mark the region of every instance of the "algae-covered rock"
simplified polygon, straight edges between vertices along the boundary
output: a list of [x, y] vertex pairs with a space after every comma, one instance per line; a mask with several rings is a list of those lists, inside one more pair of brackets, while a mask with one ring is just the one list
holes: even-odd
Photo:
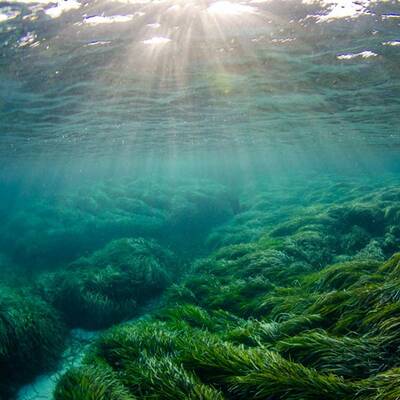
[[0, 396], [9, 397], [18, 385], [25, 382], [41, 372], [54, 367], [62, 349], [66, 331], [55, 309], [27, 290], [22, 291], [0, 286]]
[[43, 276], [39, 284], [39, 290], [43, 297], [63, 313], [70, 326], [77, 326], [91, 328], [100, 328], [131, 317], [137, 314], [138, 308], [146, 304], [150, 300], [156, 298], [170, 283], [171, 278], [177, 271], [178, 265], [172, 253], [151, 240], [126, 238], [114, 241], [88, 257], [79, 259], [70, 265], [68, 269], [52, 274]]
[[127, 388], [118, 380], [116, 375], [111, 368], [104, 365], [100, 367], [84, 367], [71, 369], [64, 375], [63, 375], [56, 388], [54, 395], [54, 400], [134, 400], [137, 398], [130, 394]]
[[352, 203], [349, 205], [335, 208], [335, 207], [330, 210], [329, 215], [334, 218], [339, 229], [346, 229], [349, 227], [357, 226], [363, 228], [368, 232], [377, 233], [381, 232], [384, 228], [384, 211], [376, 204], [362, 204]]
[[[0, 247], [17, 262], [28, 266], [43, 269], [65, 264], [87, 253], [103, 247], [110, 241], [126, 237], [140, 237], [155, 238], [165, 244], [178, 243], [180, 249], [193, 248], [201, 244], [203, 237], [214, 227], [230, 218], [239, 208], [237, 196], [222, 185], [209, 180], [177, 181], [172, 183], [161, 181], [149, 182], [141, 180], [121, 179], [122, 180], [105, 181], [77, 190], [57, 195], [52, 194], [26, 204], [20, 205], [5, 221], [5, 229], [0, 232]], [[187, 240], [189, 234], [191, 241]]]

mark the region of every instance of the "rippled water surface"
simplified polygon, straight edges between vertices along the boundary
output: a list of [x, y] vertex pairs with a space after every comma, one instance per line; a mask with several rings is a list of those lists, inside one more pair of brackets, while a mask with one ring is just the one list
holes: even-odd
[[0, 148], [2, 160], [59, 157], [71, 158], [98, 155], [161, 153], [175, 156], [181, 152], [215, 149], [270, 148], [282, 144], [302, 148], [310, 146], [374, 146], [395, 148], [399, 145], [399, 98], [400, 6], [398, 1], [300, 0], [193, 1], [189, 0], [51, 1], [12, 0], [0, 3], [0, 115], [1, 127]]

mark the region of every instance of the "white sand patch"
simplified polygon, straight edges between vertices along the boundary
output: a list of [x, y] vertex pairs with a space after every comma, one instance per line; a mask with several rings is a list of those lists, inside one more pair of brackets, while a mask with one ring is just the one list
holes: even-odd
[[66, 372], [69, 368], [79, 366], [81, 363], [85, 352], [87, 348], [98, 336], [99, 332], [86, 331], [81, 329], [76, 329], [71, 331], [69, 340], [69, 344], [63, 354], [62, 359], [58, 370], [48, 374], [44, 374], [38, 377], [30, 384], [23, 386], [18, 393], [16, 400], [48, 400], [52, 399], [54, 390], [58, 380], [62, 374]]

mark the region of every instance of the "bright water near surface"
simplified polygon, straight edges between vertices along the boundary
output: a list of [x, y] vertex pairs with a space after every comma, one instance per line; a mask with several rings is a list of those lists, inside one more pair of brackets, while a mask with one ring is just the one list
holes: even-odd
[[153, 0], [7, 0], [0, 5], [0, 399], [111, 400], [155, 399], [394, 400], [400, 399], [399, 347], [400, 299], [400, 150], [400, 3], [395, 0]]

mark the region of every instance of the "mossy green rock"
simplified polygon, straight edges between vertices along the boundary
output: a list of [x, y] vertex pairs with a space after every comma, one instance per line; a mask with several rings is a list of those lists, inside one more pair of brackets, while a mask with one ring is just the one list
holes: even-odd
[[64, 342], [66, 331], [56, 310], [36, 296], [29, 290], [18, 291], [1, 285], [0, 293], [0, 395], [9, 396], [16, 385], [26, 382], [40, 372], [54, 367], [60, 355]]
[[146, 304], [150, 300], [155, 298], [170, 284], [171, 276], [178, 267], [177, 261], [169, 250], [164, 249], [152, 240], [124, 238], [111, 242], [104, 248], [94, 253], [89, 257], [80, 259], [70, 265], [68, 269], [57, 273], [43, 276], [39, 284], [39, 291], [41, 295], [63, 313], [69, 325], [90, 328], [101, 328], [131, 317], [137, 314], [138, 308]]

